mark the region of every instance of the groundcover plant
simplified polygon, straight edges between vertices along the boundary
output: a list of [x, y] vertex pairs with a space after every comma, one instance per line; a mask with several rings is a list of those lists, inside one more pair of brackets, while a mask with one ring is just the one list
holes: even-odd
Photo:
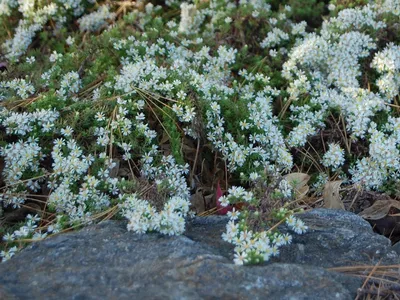
[[[14, 225], [3, 216], [1, 257], [4, 262], [29, 242], [111, 217], [128, 219], [127, 229], [138, 233], [157, 232], [168, 235], [183, 234], [186, 220], [193, 214], [193, 195], [199, 187], [209, 187], [215, 196], [211, 209], [227, 212], [230, 219], [222, 238], [235, 246], [234, 263], [241, 265], [259, 263], [279, 254], [279, 247], [292, 242], [290, 232], [302, 235], [308, 228], [294, 213], [301, 210], [300, 199], [306, 194], [318, 194], [327, 181], [340, 179], [344, 185], [395, 194], [399, 188], [400, 148], [399, 88], [400, 84], [400, 0], [362, 1], [273, 0], [121, 1], [70, 0], [66, 1], [0, 0], [0, 130], [1, 143], [0, 154], [0, 217], [29, 207], [31, 213]], [[283, 235], [278, 229], [286, 225], [288, 229]]]

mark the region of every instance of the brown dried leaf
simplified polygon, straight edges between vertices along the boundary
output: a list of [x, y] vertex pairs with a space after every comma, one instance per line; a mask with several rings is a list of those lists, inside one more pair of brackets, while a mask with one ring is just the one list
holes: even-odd
[[296, 195], [296, 199], [299, 200], [305, 197], [309, 190], [309, 186], [307, 185], [306, 185], [302, 187], [297, 190], [295, 190]]
[[199, 188], [196, 191], [196, 193], [192, 195], [190, 200], [192, 208], [194, 208], [194, 209], [197, 214], [201, 213], [205, 211], [205, 203], [202, 190], [203, 189]]
[[120, 160], [116, 158], [114, 158], [113, 161], [114, 164], [115, 162], [115, 166], [114, 167], [109, 169], [109, 177], [112, 178], [116, 178], [118, 174], [120, 167]]
[[385, 217], [389, 214], [389, 212], [392, 207], [397, 209], [400, 210], [400, 201], [394, 200], [378, 200], [371, 206], [367, 208], [359, 214], [362, 218], [372, 220], [377, 220], [381, 219]]
[[295, 191], [297, 200], [301, 199], [307, 194], [309, 190], [309, 186], [307, 184], [308, 180], [309, 182], [310, 177], [308, 174], [297, 172], [293, 173], [291, 173], [284, 176], [284, 178], [292, 187]]
[[341, 180], [336, 180], [338, 181], [329, 181], [325, 184], [323, 193], [324, 205], [325, 208], [336, 209], [340, 209], [345, 210], [344, 205], [340, 198], [339, 189], [340, 191], [340, 186], [342, 182]]
[[215, 195], [213, 194], [209, 194], [211, 195], [204, 196], [205, 203], [206, 209], [209, 209], [216, 206]]
[[299, 190], [306, 185], [310, 178], [310, 177], [308, 174], [297, 172], [293, 173], [291, 173], [284, 176], [284, 178], [295, 190]]
[[169, 137], [165, 132], [166, 131], [163, 131], [163, 135], [161, 140], [160, 143], [160, 144], [164, 144], [168, 142], [169, 142], [170, 138]]

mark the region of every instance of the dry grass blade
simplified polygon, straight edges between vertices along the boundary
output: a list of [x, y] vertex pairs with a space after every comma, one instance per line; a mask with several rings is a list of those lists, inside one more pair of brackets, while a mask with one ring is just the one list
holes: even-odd
[[330, 268], [327, 270], [332, 271], [339, 272], [364, 279], [363, 285], [358, 290], [356, 299], [400, 299], [400, 264], [392, 265], [379, 265], [379, 263], [375, 265], [370, 265], [350, 266]]
[[[361, 288], [359, 289], [363, 290], [368, 282], [368, 281], [371, 277], [372, 275], [376, 270], [376, 266], [378, 266], [380, 264], [380, 260], [377, 264], [371, 271], [368, 275], [363, 284]], [[355, 300], [358, 300], [360, 296], [359, 292]]]
[[199, 214], [196, 216], [203, 217], [204, 217], [212, 215], [216, 213], [217, 213], [218, 209], [215, 207], [211, 209], [210, 209]]

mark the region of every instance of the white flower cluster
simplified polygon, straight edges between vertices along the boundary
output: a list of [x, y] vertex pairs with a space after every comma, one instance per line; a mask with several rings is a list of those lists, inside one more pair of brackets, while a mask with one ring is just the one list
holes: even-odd
[[377, 130], [376, 124], [372, 122], [370, 126], [369, 133], [371, 136], [369, 150], [370, 157], [365, 157], [357, 161], [354, 167], [349, 171], [352, 175], [352, 182], [359, 183], [370, 189], [378, 189], [390, 178], [396, 178], [398, 171], [400, 168], [400, 152], [398, 148], [399, 144], [400, 144], [398, 126], [399, 128], [399, 120], [393, 119], [389, 121], [394, 122], [394, 126], [388, 125], [388, 129], [393, 131], [393, 134], [385, 134], [384, 132]]
[[57, 94], [60, 98], [60, 99], [65, 101], [66, 100], [68, 96], [78, 93], [81, 87], [81, 80], [79, 76], [78, 72], [75, 72], [71, 71], [64, 75], [61, 81], [59, 90], [57, 90]]
[[[312, 72], [319, 80], [326, 80], [328, 84], [334, 84], [338, 87], [359, 87], [357, 77], [361, 75], [359, 63], [359, 59], [369, 55], [369, 51], [376, 47], [370, 37], [362, 33], [355, 31], [340, 34], [340, 38], [334, 39], [329, 35], [325, 36], [317, 36], [314, 34], [307, 35], [302, 43], [291, 51], [289, 60], [283, 66], [283, 73], [286, 78], [293, 79], [292, 73], [304, 77], [304, 71]], [[302, 66], [301, 70], [296, 66]]]
[[[230, 132], [225, 132], [224, 125], [225, 121], [219, 104], [214, 102], [210, 104], [210, 108], [207, 112], [207, 137], [213, 144], [229, 162], [229, 169], [233, 171], [238, 167], [242, 166], [250, 156], [259, 158], [252, 163], [256, 169], [260, 166], [265, 166], [272, 162], [276, 162], [281, 169], [290, 169], [293, 163], [292, 157], [285, 144], [284, 138], [277, 125], [277, 120], [273, 117], [271, 104], [272, 100], [271, 95], [277, 95], [276, 91], [266, 84], [269, 80], [261, 74], [253, 76], [242, 70], [242, 74], [250, 83], [235, 91], [238, 95], [248, 101], [247, 107], [249, 112], [248, 118], [239, 122], [245, 136], [249, 145], [242, 145], [237, 143]], [[263, 84], [263, 90], [257, 92], [254, 88], [255, 82]], [[254, 130], [255, 134], [247, 134], [247, 130]]]
[[351, 29], [355, 30], [359, 30], [365, 27], [370, 27], [376, 30], [386, 27], [385, 22], [377, 20], [377, 11], [375, 7], [370, 5], [366, 5], [355, 9], [345, 9], [340, 11], [337, 17], [331, 19], [323, 24], [323, 30], [327, 33], [331, 34], [337, 29], [342, 30], [340, 31]]
[[123, 216], [127, 218], [129, 222], [126, 228], [130, 231], [133, 231], [137, 233], [145, 233], [151, 231], [157, 231], [163, 234], [170, 235], [175, 235], [182, 234], [185, 229], [185, 216], [187, 215], [189, 208], [188, 200], [178, 197], [171, 197], [165, 205], [162, 211], [158, 212], [147, 201], [139, 199], [136, 194], [123, 197], [123, 202], [122, 206], [123, 212]]
[[49, 4], [43, 8], [31, 13], [32, 17], [33, 22], [26, 20], [21, 20], [12, 39], [8, 40], [2, 45], [5, 50], [6, 58], [12, 60], [17, 60], [28, 48], [37, 32], [41, 30], [46, 22], [57, 13], [57, 6], [54, 4]]
[[[72, 221], [77, 220], [85, 220], [90, 219], [91, 214], [88, 210], [88, 206], [94, 211], [98, 211], [109, 206], [110, 202], [110, 197], [98, 189], [101, 183], [108, 185], [110, 190], [114, 190], [117, 182], [115, 178], [106, 178], [105, 182], [92, 175], [87, 175], [88, 170], [95, 159], [92, 155], [84, 155], [82, 150], [72, 138], [68, 140], [60, 139], [56, 139], [51, 155], [53, 159], [53, 172], [50, 177], [50, 181], [48, 185], [52, 190], [48, 200], [49, 205], [51, 205], [60, 213], [65, 213]], [[75, 192], [76, 182], [83, 182], [79, 187], [78, 192]]]
[[320, 172], [317, 177], [315, 182], [313, 183], [312, 187], [314, 191], [315, 191], [317, 195], [321, 195], [326, 183], [327, 182], [329, 181], [329, 177], [326, 173]]
[[50, 62], [54, 63], [54, 62], [62, 60], [63, 55], [62, 54], [57, 52], [58, 51], [53, 51], [50, 56], [49, 59]]
[[[4, 48], [6, 58], [10, 60], [18, 60], [20, 56], [24, 54], [36, 35], [51, 18], [58, 22], [57, 26], [62, 26], [66, 21], [66, 16], [71, 10], [74, 16], [81, 16], [85, 11], [85, 4], [80, 0], [59, 0], [54, 3], [37, 8], [34, 6], [37, 1], [31, 0], [0, 0], [0, 17], [10, 15], [12, 11], [16, 9], [23, 14], [24, 19], [21, 19], [12, 39], [7, 40], [2, 46]], [[88, 14], [78, 20], [81, 31], [95, 31], [107, 24], [107, 21], [113, 21], [117, 14], [110, 12], [108, 5], [103, 5], [96, 11]], [[94, 1], [90, 0], [89, 3], [94, 3]]]
[[365, 89], [353, 88], [347, 88], [342, 90], [342, 94], [334, 101], [345, 113], [348, 126], [350, 130], [352, 130], [354, 136], [363, 138], [368, 130], [371, 119], [376, 113], [388, 109], [385, 105], [385, 99], [380, 96]]
[[304, 21], [300, 21], [302, 22], [295, 24], [297, 23], [292, 24], [292, 27], [291, 34], [295, 36], [295, 35], [299, 35], [303, 36], [306, 35], [306, 31], [307, 23]]
[[283, 198], [289, 199], [292, 197], [293, 193], [293, 188], [292, 186], [287, 180], [283, 179], [281, 180], [280, 180], [278, 188], [277, 187], [276, 192], [282, 194]]
[[187, 106], [183, 107], [180, 105], [174, 104], [172, 107], [173, 110], [176, 114], [179, 120], [180, 121], [185, 123], [192, 122], [196, 114], [194, 107], [190, 107], [186, 105]]
[[[38, 226], [38, 222], [40, 221], [40, 217], [37, 215], [32, 216], [30, 213], [26, 217], [26, 221], [24, 225], [19, 228], [12, 233], [7, 233], [3, 236], [3, 240], [5, 243], [9, 243], [17, 241], [22, 239], [29, 238], [33, 240], [40, 240], [45, 238], [48, 234], [47, 232], [43, 232]], [[16, 254], [20, 250], [15, 246], [7, 250], [0, 251], [0, 258], [2, 258], [2, 263], [8, 260]]]
[[12, 9], [18, 6], [18, 1], [14, 0], [0, 0], [0, 17], [3, 16], [10, 16]]
[[35, 89], [33, 85], [25, 80], [25, 79], [16, 78], [10, 81], [4, 81], [0, 82], [0, 100], [6, 99], [8, 95], [7, 94], [7, 89], [9, 89], [14, 90], [14, 91], [18, 97], [19, 96], [22, 100], [34, 94], [35, 93]]
[[[75, 17], [76, 16], [80, 16], [84, 11], [84, 7], [81, 0], [57, 0], [58, 3], [64, 7], [67, 11], [72, 10]], [[93, 2], [91, 1], [90, 1], [88, 2]]]
[[145, 200], [140, 199], [136, 194], [120, 196], [121, 200], [122, 215], [129, 220], [128, 230], [140, 233], [144, 233], [150, 231], [157, 231], [163, 234], [172, 235], [182, 234], [185, 229], [185, 218], [188, 214], [190, 202], [189, 201], [189, 194], [184, 175], [188, 173], [188, 165], [182, 167], [176, 164], [172, 156], [163, 157], [159, 168], [153, 165], [154, 160], [153, 158], [157, 153], [156, 147], [153, 147], [152, 151], [143, 157], [143, 175], [150, 179], [155, 181], [155, 183], [158, 187], [166, 189], [170, 198], [166, 202], [162, 210], [158, 211]]
[[400, 16], [400, 1], [398, 0], [385, 0], [378, 2], [377, 6], [380, 13], [388, 13], [392, 14], [396, 16]]
[[49, 110], [41, 109], [31, 113], [25, 112], [20, 113], [3, 109], [0, 113], [0, 124], [5, 127], [7, 134], [15, 134], [24, 136], [33, 131], [37, 127], [44, 133], [52, 131], [54, 127], [54, 122], [59, 118], [59, 112], [55, 110]]
[[322, 164], [327, 167], [331, 167], [334, 170], [336, 170], [343, 165], [345, 161], [344, 154], [344, 150], [337, 144], [330, 144], [329, 146], [329, 150], [325, 153], [322, 160]]
[[[292, 239], [291, 235], [287, 234], [272, 233], [267, 229], [262, 231], [256, 232], [247, 229], [247, 226], [243, 226], [243, 222], [239, 221], [241, 213], [233, 209], [229, 214], [230, 220], [226, 226], [226, 230], [222, 235], [223, 240], [228, 242], [234, 245], [234, 264], [241, 265], [248, 263], [258, 263], [269, 260], [273, 256], [279, 255], [279, 247], [290, 244]], [[254, 202], [254, 197], [252, 193], [241, 187], [233, 187], [228, 190], [228, 195], [220, 198], [219, 200], [223, 206], [239, 202], [250, 203]], [[302, 234], [308, 229], [304, 222], [291, 215], [287, 216], [287, 211], [282, 208], [278, 213], [286, 220], [286, 224], [298, 234]]]
[[281, 42], [289, 39], [289, 35], [285, 32], [278, 28], [273, 28], [273, 30], [268, 33], [266, 38], [260, 44], [262, 48], [268, 48], [278, 46]]
[[38, 140], [30, 137], [26, 141], [20, 140], [14, 143], [10, 143], [5, 146], [0, 148], [0, 154], [4, 159], [4, 169], [2, 173], [5, 182], [8, 187], [6, 191], [0, 195], [0, 202], [4, 207], [11, 206], [14, 208], [19, 208], [21, 204], [25, 202], [25, 195], [28, 189], [35, 192], [39, 188], [40, 175], [37, 180], [33, 179], [21, 181], [21, 180], [26, 173], [31, 174], [38, 174], [40, 171], [40, 162], [43, 157], [42, 148], [38, 145]]
[[78, 20], [79, 24], [79, 27], [81, 31], [91, 31], [93, 32], [98, 30], [102, 27], [109, 23], [106, 22], [108, 21], [112, 21], [116, 17], [115, 13], [110, 12], [109, 7], [105, 5], [102, 5], [97, 11], [93, 12], [82, 17]]
[[32, 14], [34, 10], [35, 2], [35, 0], [18, 0], [18, 6], [19, 4], [18, 11], [22, 13], [24, 17], [30, 17]]
[[183, 2], [180, 7], [181, 7], [181, 19], [179, 25], [179, 32], [188, 33], [192, 32], [195, 28], [195, 20], [194, 20], [196, 12], [196, 7], [194, 4], [190, 4], [186, 2]]
[[39, 171], [39, 162], [43, 155], [37, 139], [28, 138], [27, 142], [21, 140], [15, 143], [10, 143], [0, 149], [0, 154], [3, 158], [4, 156], [5, 166], [3, 171], [3, 175], [6, 183], [11, 185], [16, 183], [20, 180], [23, 175], [25, 171], [29, 170], [35, 172]]
[[381, 93], [387, 97], [388, 99], [392, 99], [400, 93], [400, 46], [397, 46], [390, 42], [384, 50], [377, 53], [375, 55], [372, 62], [371, 67], [375, 68], [382, 76], [377, 80], [377, 85]]
[[[394, 12], [385, 9], [384, 13], [396, 14], [396, 1], [382, 1], [386, 4], [378, 3], [353, 9], [346, 9], [339, 12], [337, 17], [324, 22], [320, 34], [312, 33], [306, 34], [303, 40], [298, 40], [294, 48], [290, 51], [288, 60], [284, 63], [282, 74], [289, 82], [288, 91], [290, 95], [288, 101], [292, 101], [290, 119], [299, 124], [292, 129], [287, 138], [288, 144], [292, 146], [303, 146], [308, 136], [315, 135], [325, 124], [326, 116], [333, 110], [340, 109], [341, 115], [346, 121], [344, 130], [349, 131], [353, 142], [360, 140], [361, 142], [367, 138], [370, 144], [370, 157], [365, 157], [357, 161], [351, 170], [352, 181], [356, 183], [362, 183], [368, 188], [378, 189], [390, 178], [395, 177], [394, 173], [398, 168], [396, 157], [398, 151], [394, 128], [389, 128], [393, 135], [378, 134], [372, 121], [379, 112], [390, 113], [391, 109], [387, 105], [399, 92], [400, 81], [399, 72], [400, 51], [398, 46], [392, 43], [387, 45], [383, 50], [376, 52], [372, 60], [371, 67], [376, 69], [380, 75], [376, 83], [380, 92], [374, 92], [361, 86], [359, 81], [364, 70], [363, 60], [369, 57], [378, 46], [371, 33], [386, 27], [382, 15], [382, 7], [389, 4]], [[322, 163], [336, 170], [344, 164], [344, 152], [336, 145], [331, 145], [330, 149], [324, 156]], [[310, 99], [307, 104], [298, 104], [298, 99]], [[384, 144], [387, 151], [382, 149]]]
[[[7, 250], [4, 250], [0, 251], [0, 257], [2, 258], [2, 262], [4, 262], [10, 259], [18, 252], [18, 248], [15, 246], [14, 246]], [[1, 9], [1, 5], [0, 7]]]

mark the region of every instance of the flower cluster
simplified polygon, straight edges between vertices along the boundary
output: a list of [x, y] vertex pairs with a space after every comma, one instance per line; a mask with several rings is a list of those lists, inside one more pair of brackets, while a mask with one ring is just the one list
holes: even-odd
[[[41, 219], [38, 215], [34, 215], [28, 214], [25, 220], [25, 224], [23, 225], [12, 233], [8, 233], [3, 236], [3, 241], [9, 244], [15, 244], [15, 242], [22, 241], [25, 239], [40, 240], [46, 238], [48, 234], [47, 232], [42, 232], [42, 230], [38, 228], [38, 224]], [[2, 259], [2, 263], [8, 260], [16, 254], [19, 250], [18, 246], [13, 246], [9, 249], [0, 251], [0, 256]]]
[[6, 182], [13, 184], [19, 181], [22, 177], [24, 173], [27, 169], [34, 171], [38, 171], [38, 161], [42, 158], [41, 149], [37, 140], [30, 138], [25, 142], [21, 140], [15, 143], [8, 144], [6, 147], [2, 147], [1, 150], [0, 155], [4, 157], [5, 163], [5, 169], [4, 174]]
[[10, 81], [0, 82], [0, 100], [5, 99], [8, 95], [7, 90], [10, 89], [14, 91], [17, 96], [23, 99], [27, 98], [35, 93], [35, 87], [24, 79], [17, 78]]
[[53, 109], [52, 110], [44, 109], [37, 110], [33, 112], [27, 112], [19, 113], [5, 109], [0, 112], [0, 123], [6, 130], [6, 134], [14, 134], [23, 136], [36, 130], [41, 131], [44, 133], [50, 132], [53, 130], [55, 121], [59, 118], [59, 112]]
[[[375, 53], [373, 58], [371, 54], [380, 45], [375, 41], [376, 32], [387, 28], [382, 14], [396, 14], [396, 3], [389, 1], [352, 9], [344, 9], [336, 16], [323, 23], [320, 34], [312, 33], [306, 34], [289, 53], [289, 59], [284, 63], [282, 75], [289, 80], [289, 100], [295, 104], [290, 107], [292, 114], [291, 119], [297, 123], [288, 136], [288, 143], [293, 146], [304, 146], [307, 138], [316, 135], [320, 129], [325, 127], [327, 115], [338, 109], [341, 115], [346, 121], [344, 130], [349, 131], [353, 143], [358, 142], [362, 143], [367, 139], [370, 144], [370, 157], [365, 157], [358, 159], [351, 169], [351, 181], [355, 183], [362, 183], [368, 188], [380, 189], [388, 179], [392, 178], [394, 170], [398, 169], [394, 159], [390, 159], [397, 154], [397, 144], [388, 136], [386, 141], [379, 139], [380, 145], [391, 144], [386, 154], [376, 141], [377, 137], [373, 120], [380, 114], [391, 114], [391, 109], [388, 105], [399, 92], [399, 48], [391, 42], [383, 49]], [[321, 160], [324, 166], [338, 170], [345, 162], [343, 150], [333, 144]], [[359, 81], [365, 69], [365, 61], [368, 59], [372, 60], [371, 66], [381, 75], [376, 82], [378, 89], [372, 90]], [[388, 5], [392, 8], [394, 12], [389, 12]], [[303, 104], [298, 104], [300, 99]]]
[[[71, 133], [65, 134], [65, 130], [63, 134], [68, 136], [69, 140], [59, 139], [55, 140], [51, 155], [53, 160], [52, 168], [54, 172], [50, 175], [48, 186], [52, 191], [49, 196], [48, 203], [52, 207], [58, 212], [67, 214], [72, 221], [77, 220], [85, 220], [90, 219], [91, 212], [99, 211], [109, 206], [110, 202], [110, 197], [100, 188], [104, 184], [109, 190], [114, 191], [116, 184], [116, 180], [109, 177], [105, 179], [97, 176], [87, 174], [90, 167], [96, 159], [92, 154], [84, 155], [82, 150], [71, 136]], [[108, 162], [107, 168], [113, 168], [112, 162]], [[76, 188], [77, 182], [81, 182], [80, 187]]]
[[[30, 16], [32, 17], [26, 20], [21, 20], [16, 30], [13, 38], [6, 41], [3, 45], [7, 58], [13, 60], [17, 60], [28, 48], [37, 32], [41, 30], [46, 22], [52, 17], [56, 14], [57, 8], [56, 4], [50, 4], [32, 13], [28, 9]], [[31, 18], [34, 22], [29, 21]], [[26, 2], [25, 0], [20, 2]]]
[[[76, 17], [82, 15], [87, 8], [87, 4], [80, 0], [57, 1], [48, 5], [39, 4], [35, 5], [35, 1], [31, 0], [16, 1], [12, 0], [0, 0], [0, 17], [9, 16], [13, 10], [17, 10], [22, 14], [24, 18], [20, 20], [12, 39], [7, 40], [2, 46], [4, 48], [7, 58], [11, 60], [18, 60], [20, 56], [24, 54], [32, 42], [37, 33], [42, 30], [45, 24], [50, 20], [56, 21], [60, 27], [65, 23], [70, 12]], [[109, 11], [108, 5], [101, 5], [97, 11], [90, 13], [79, 19], [80, 27], [81, 31], [95, 31], [107, 24], [106, 20], [112, 21], [116, 17], [115, 13]], [[92, 4], [96, 1], [90, 0], [87, 3]]]
[[287, 230], [302, 234], [308, 227], [295, 216], [294, 199], [300, 193], [284, 175], [300, 169], [318, 172], [313, 187], [318, 194], [329, 177], [330, 170], [356, 184], [362, 184], [369, 189], [381, 189], [390, 181], [398, 182], [400, 166], [400, 120], [397, 104], [400, 82], [400, 52], [398, 34], [399, 0], [383, 0], [360, 7], [343, 9], [330, 5], [330, 15], [318, 29], [309, 17], [299, 21], [298, 6], [278, 5], [262, 0], [165, 1], [164, 6], [138, 1], [134, 4], [104, 1], [58, 0], [51, 4], [28, 0], [0, 0], [0, 17], [12, 34], [0, 34], [2, 48], [7, 64], [0, 63], [0, 118], [1, 158], [4, 163], [0, 208], [17, 208], [35, 194], [46, 199], [46, 209], [54, 214], [46, 233], [31, 216], [19, 230], [4, 234], [8, 249], [0, 253], [5, 261], [18, 250], [13, 247], [19, 238], [40, 237], [59, 232], [66, 226], [78, 223], [90, 223], [99, 215], [118, 212], [128, 220], [128, 230], [140, 233], [155, 231], [169, 235], [182, 234], [190, 204], [190, 190], [206, 177], [199, 173], [206, 168], [217, 172], [216, 176], [230, 184], [240, 181], [248, 188], [230, 186], [227, 195], [217, 199], [223, 207], [233, 207], [223, 239], [235, 245], [235, 263], [242, 264], [262, 262], [279, 253], [279, 247], [291, 243], [291, 236]]
[[[245, 216], [251, 213], [258, 216], [261, 213], [251, 211], [251, 207], [257, 203], [252, 192], [246, 191], [241, 187], [233, 187], [228, 190], [228, 196], [223, 196], [220, 200], [222, 206], [241, 202], [245, 205], [249, 205], [249, 211], [239, 212], [234, 208], [229, 214], [230, 220], [226, 226], [226, 231], [222, 235], [223, 240], [235, 245], [234, 263], [240, 265], [252, 263], [258, 263], [269, 260], [273, 256], [279, 255], [279, 247], [290, 244], [292, 240], [292, 236], [288, 233], [282, 234], [270, 228], [262, 228], [255, 231], [251, 230]], [[285, 222], [295, 233], [300, 234], [304, 233], [308, 229], [304, 222], [290, 214], [286, 208], [282, 208], [275, 214], [280, 223]]]
[[329, 146], [329, 150], [325, 153], [323, 157], [322, 164], [327, 167], [331, 167], [334, 171], [335, 170], [342, 166], [345, 161], [344, 154], [344, 150], [337, 144], [330, 144]]
[[389, 43], [386, 48], [379, 52], [375, 54], [371, 66], [377, 70], [382, 76], [377, 80], [377, 85], [381, 93], [389, 99], [391, 99], [399, 95], [400, 91], [398, 87], [400, 86], [400, 46], [397, 46], [392, 43]]
[[141, 199], [135, 194], [120, 196], [122, 201], [121, 207], [123, 216], [129, 220], [128, 229], [138, 233], [144, 233], [150, 231], [157, 231], [164, 234], [171, 235], [182, 234], [185, 229], [185, 218], [189, 211], [189, 193], [184, 176], [188, 171], [188, 166], [182, 167], [176, 164], [174, 160], [171, 156], [162, 158], [160, 167], [153, 166], [155, 161], [154, 157], [157, 153], [157, 149], [155, 148], [143, 157], [143, 175], [154, 182], [158, 189], [165, 189], [168, 199], [165, 203], [162, 210], [158, 211], [146, 201]]
[[77, 93], [81, 87], [81, 81], [77, 72], [68, 72], [68, 73], [64, 75], [62, 79], [60, 84], [60, 88], [57, 92], [57, 93], [62, 100], [66, 100], [67, 96]]
[[96, 11], [91, 13], [84, 16], [78, 20], [79, 24], [79, 27], [81, 31], [96, 31], [98, 30], [102, 27], [107, 24], [107, 20], [112, 20], [116, 17], [115, 13], [110, 12], [109, 7], [105, 5], [103, 5]]

